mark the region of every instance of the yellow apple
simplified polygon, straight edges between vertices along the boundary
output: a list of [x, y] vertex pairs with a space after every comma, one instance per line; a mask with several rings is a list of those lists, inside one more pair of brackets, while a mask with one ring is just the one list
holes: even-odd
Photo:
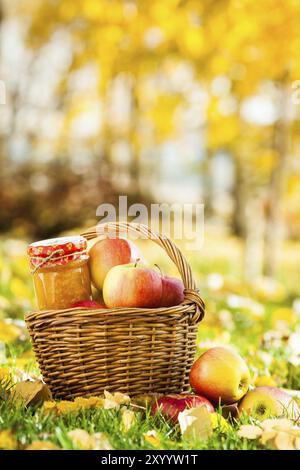
[[250, 375], [249, 370], [244, 360], [234, 351], [224, 347], [214, 347], [202, 354], [193, 365], [190, 374], [190, 382], [191, 386], [197, 394], [203, 395], [215, 403], [230, 404], [237, 402], [245, 395], [249, 387], [250, 379]]

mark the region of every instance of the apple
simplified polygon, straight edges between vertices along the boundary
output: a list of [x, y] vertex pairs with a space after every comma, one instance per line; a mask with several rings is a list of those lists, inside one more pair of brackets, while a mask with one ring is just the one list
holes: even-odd
[[179, 413], [183, 411], [188, 408], [193, 408], [205, 405], [209, 412], [214, 412], [214, 408], [212, 404], [204, 397], [199, 395], [185, 394], [172, 394], [161, 397], [151, 406], [151, 414], [154, 415], [159, 411], [167, 419], [171, 421], [175, 424], [177, 423]]
[[239, 405], [239, 413], [245, 412], [258, 420], [263, 420], [267, 418], [284, 416], [292, 419], [296, 419], [300, 417], [300, 410], [295, 400], [286, 392], [275, 387], [261, 386], [249, 391], [242, 400]]
[[106, 238], [95, 243], [89, 250], [89, 266], [92, 283], [97, 289], [101, 290], [103, 287], [104, 280], [109, 270], [114, 266], [126, 264], [133, 262], [140, 258], [138, 248], [129, 240], [121, 238]]
[[78, 307], [90, 309], [104, 309], [108, 308], [103, 304], [92, 300], [87, 300], [83, 301], [80, 301], [75, 303], [70, 307], [72, 308], [76, 308]]
[[190, 374], [190, 382], [191, 386], [197, 394], [204, 395], [210, 400], [216, 403], [227, 404], [231, 404], [240, 400], [246, 393], [249, 387], [250, 377], [249, 370], [244, 360], [234, 351], [224, 347], [214, 347], [205, 352], [196, 360], [191, 369]]
[[169, 307], [181, 304], [184, 299], [184, 286], [182, 280], [175, 277], [167, 276], [162, 276], [162, 292], [161, 307]]
[[121, 307], [154, 308], [160, 306], [162, 295], [162, 283], [160, 274], [155, 270], [142, 265], [138, 265], [136, 264], [129, 264], [116, 266], [110, 269], [105, 278], [103, 286], [103, 299], [108, 308]]

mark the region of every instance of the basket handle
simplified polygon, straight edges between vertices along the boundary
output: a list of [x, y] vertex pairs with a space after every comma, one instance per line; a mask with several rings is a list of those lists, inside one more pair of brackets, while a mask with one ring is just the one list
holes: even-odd
[[203, 319], [205, 312], [205, 304], [200, 295], [193, 277], [191, 268], [189, 264], [178, 247], [167, 237], [158, 233], [151, 231], [147, 225], [135, 223], [121, 222], [107, 222], [109, 223], [98, 224], [98, 225], [87, 230], [81, 234], [84, 237], [89, 240], [99, 237], [100, 238], [106, 238], [106, 235], [112, 232], [117, 235], [123, 232], [136, 234], [141, 236], [145, 239], [150, 239], [163, 248], [177, 267], [182, 279], [185, 289], [184, 291], [185, 297], [183, 304], [188, 305], [194, 304], [195, 308], [195, 312], [191, 319], [191, 325], [199, 322]]

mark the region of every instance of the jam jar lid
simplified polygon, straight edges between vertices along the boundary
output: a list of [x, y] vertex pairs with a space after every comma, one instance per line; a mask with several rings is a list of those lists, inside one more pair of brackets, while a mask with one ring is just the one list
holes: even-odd
[[39, 266], [47, 267], [57, 265], [64, 265], [77, 259], [82, 259], [86, 256], [87, 240], [81, 236], [69, 236], [65, 237], [61, 237], [43, 240], [35, 242], [29, 245], [27, 251], [30, 258], [30, 263], [33, 268]]

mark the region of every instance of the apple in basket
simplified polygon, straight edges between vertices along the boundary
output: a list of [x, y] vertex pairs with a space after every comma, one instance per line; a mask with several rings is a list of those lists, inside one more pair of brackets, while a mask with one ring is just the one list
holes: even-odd
[[152, 405], [151, 410], [151, 414], [154, 415], [159, 412], [167, 419], [171, 421], [175, 424], [177, 423], [179, 413], [183, 411], [188, 408], [199, 407], [205, 405], [209, 412], [214, 412], [214, 408], [207, 398], [199, 395], [187, 394], [170, 394], [160, 398]]
[[78, 308], [95, 309], [104, 309], [108, 308], [103, 304], [105, 303], [100, 303], [93, 300], [85, 300], [83, 301], [79, 301], [75, 303], [70, 307], [73, 308]]
[[181, 279], [165, 275], [166, 276], [162, 276], [162, 297], [160, 307], [169, 307], [178, 305], [182, 303], [184, 299], [184, 285]]
[[162, 297], [162, 284], [161, 275], [155, 270], [143, 265], [137, 265], [137, 263], [132, 263], [116, 266], [110, 269], [105, 278], [103, 286], [103, 299], [108, 308], [122, 307], [151, 308], [155, 308], [160, 306]]
[[134, 262], [141, 257], [138, 248], [129, 240], [121, 238], [106, 238], [95, 243], [89, 250], [89, 266], [92, 283], [97, 289], [101, 290], [103, 287], [104, 280], [109, 270], [114, 266], [126, 264]]

